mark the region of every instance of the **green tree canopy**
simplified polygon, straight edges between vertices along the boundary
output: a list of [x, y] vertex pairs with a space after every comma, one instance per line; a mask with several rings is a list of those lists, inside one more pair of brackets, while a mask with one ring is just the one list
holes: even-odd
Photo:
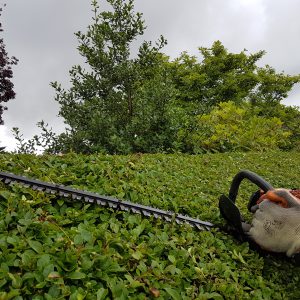
[[199, 111], [206, 110], [222, 102], [232, 101], [237, 104], [239, 104], [244, 101], [248, 101], [254, 104], [259, 104], [263, 103], [272, 104], [280, 103], [281, 100], [287, 97], [288, 93], [296, 83], [300, 82], [300, 75], [294, 76], [286, 75], [282, 72], [277, 74], [275, 69], [267, 65], [263, 67], [258, 66], [258, 63], [265, 53], [263, 50], [253, 54], [248, 54], [246, 50], [236, 54], [228, 51], [220, 41], [215, 41], [211, 48], [200, 47], [199, 49], [202, 61], [195, 56], [190, 56], [185, 52], [170, 64], [175, 85], [179, 92], [179, 99], [187, 102], [198, 103], [197, 107]]
[[[64, 90], [58, 82], [51, 83], [57, 92], [56, 99], [60, 105], [59, 115], [63, 117], [69, 127], [68, 131], [64, 136], [65, 146], [79, 152], [86, 152], [103, 150], [112, 153], [139, 151], [146, 151], [144, 147], [154, 142], [154, 147], [165, 147], [164, 142], [168, 140], [163, 137], [167, 124], [167, 106], [172, 97], [171, 87], [167, 83], [168, 79], [161, 65], [166, 58], [159, 52], [166, 42], [162, 35], [154, 47], [151, 42], [144, 41], [140, 46], [136, 56], [132, 50], [132, 43], [144, 33], [145, 25], [141, 14], [134, 11], [133, 0], [106, 0], [112, 7], [111, 11], [99, 12], [98, 2], [94, 0], [92, 4], [94, 13], [93, 24], [89, 26], [86, 33], [78, 32], [76, 35], [79, 41], [79, 53], [84, 57], [87, 64], [87, 68], [77, 65], [70, 70], [71, 86], [69, 90]], [[152, 136], [156, 136], [155, 142]]]

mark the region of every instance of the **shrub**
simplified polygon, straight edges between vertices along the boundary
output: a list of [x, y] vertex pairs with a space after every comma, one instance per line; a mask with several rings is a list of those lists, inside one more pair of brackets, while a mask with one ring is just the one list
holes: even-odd
[[194, 152], [217, 151], [223, 152], [232, 151], [250, 151], [248, 150], [262, 151], [278, 149], [289, 143], [288, 137], [291, 135], [291, 132], [283, 127], [283, 122], [277, 117], [266, 117], [258, 115], [258, 111], [249, 104], [245, 103], [240, 106], [236, 106], [232, 101], [221, 103], [209, 113], [197, 117], [197, 126], [190, 139]]

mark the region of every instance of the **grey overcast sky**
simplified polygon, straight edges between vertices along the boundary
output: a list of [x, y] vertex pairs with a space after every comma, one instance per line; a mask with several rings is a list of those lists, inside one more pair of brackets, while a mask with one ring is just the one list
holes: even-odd
[[[0, 0], [0, 4], [6, 3], [1, 19], [4, 31], [2, 35], [8, 52], [10, 56], [16, 56], [19, 60], [18, 66], [13, 67], [16, 98], [8, 103], [8, 109], [4, 114], [5, 125], [0, 127], [0, 144], [10, 150], [14, 148], [14, 140], [11, 133], [11, 127], [20, 127], [26, 139], [38, 132], [36, 123], [42, 119], [49, 123], [56, 132], [60, 132], [64, 129], [63, 121], [57, 117], [59, 108], [54, 99], [55, 94], [49, 83], [53, 81], [59, 81], [65, 87], [69, 87], [69, 79], [68, 72], [72, 66], [82, 62], [76, 48], [78, 44], [74, 33], [80, 30], [84, 32], [86, 28], [91, 22], [91, 9], [90, 0]], [[300, 73], [300, 16], [300, 0], [161, 0], [135, 0], [136, 11], [143, 13], [147, 28], [143, 39], [155, 41], [161, 34], [168, 40], [168, 44], [164, 52], [174, 58], [183, 51], [187, 51], [191, 54], [197, 54], [197, 48], [202, 46], [210, 47], [215, 40], [220, 40], [228, 50], [236, 53], [246, 49], [251, 53], [261, 50], [266, 50], [266, 54], [261, 61], [263, 65], [268, 64], [275, 68], [278, 72], [283, 71], [288, 74], [294, 75]], [[300, 86], [296, 85], [284, 103], [288, 105], [300, 105]], [[104, 7], [105, 0], [99, 0], [100, 5]]]

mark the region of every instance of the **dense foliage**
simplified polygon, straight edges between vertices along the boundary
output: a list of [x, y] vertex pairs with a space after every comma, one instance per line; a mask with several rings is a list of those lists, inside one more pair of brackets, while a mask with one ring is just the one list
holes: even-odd
[[185, 132], [184, 138], [193, 150], [193, 152], [214, 151], [222, 152], [237, 151], [247, 151], [251, 150], [260, 151], [268, 151], [280, 148], [288, 147], [290, 145], [289, 138], [292, 132], [283, 126], [283, 122], [277, 117], [270, 117], [260, 116], [257, 110], [248, 103], [238, 106], [231, 101], [227, 102], [222, 102], [208, 114], [204, 114], [198, 117], [197, 124], [194, 131], [190, 132]]
[[[0, 299], [77, 299], [217, 299], [299, 299], [299, 269], [282, 258], [269, 256], [261, 257], [245, 243], [241, 244], [229, 235], [217, 230], [210, 232], [199, 232], [183, 225], [169, 224], [139, 216], [86, 204], [74, 203], [60, 197], [51, 196], [17, 185], [7, 186], [0, 182]], [[227, 193], [232, 178], [242, 167], [257, 172], [276, 187], [300, 187], [300, 153], [265, 152], [244, 154], [209, 154], [193, 156], [183, 155], [146, 155], [116, 156], [98, 155], [84, 156], [71, 154], [64, 156], [0, 155], [0, 166], [1, 170], [84, 189], [186, 214], [219, 224], [223, 222], [219, 214], [217, 204], [220, 194]], [[256, 187], [245, 183], [238, 201], [244, 212], [249, 197]]]
[[168, 113], [169, 104], [172, 97], [172, 88], [161, 65], [164, 59], [159, 50], [167, 43], [162, 36], [154, 47], [150, 42], [144, 42], [139, 46], [137, 55], [133, 58], [132, 42], [144, 33], [145, 27], [141, 14], [134, 12], [133, 0], [126, 1], [120, 0], [107, 0], [113, 11], [100, 12], [96, 1], [92, 1], [94, 15], [93, 24], [89, 26], [86, 33], [78, 32], [76, 35], [80, 43], [78, 50], [88, 64], [88, 68], [84, 69], [80, 66], [74, 66], [70, 72], [72, 86], [68, 91], [64, 89], [56, 82], [52, 83], [57, 93], [56, 100], [60, 105], [59, 115], [63, 117], [69, 128], [63, 136], [65, 148], [84, 153], [99, 151], [103, 151], [111, 153], [150, 152], [152, 148], [156, 150], [167, 145], [169, 140], [167, 132], [171, 131], [169, 124]]
[[247, 54], [246, 50], [239, 53], [230, 53], [220, 41], [215, 41], [211, 48], [199, 47], [200, 59], [195, 56], [190, 56], [185, 52], [178, 58], [171, 62], [170, 67], [172, 71], [172, 75], [176, 88], [180, 91], [179, 95], [179, 99], [187, 102], [198, 103], [198, 107], [205, 111], [211, 107], [215, 106], [221, 102], [233, 101], [236, 104], [240, 104], [246, 101], [254, 105], [266, 104], [270, 106], [276, 105], [283, 99], [287, 97], [288, 93], [294, 85], [299, 82], [300, 77], [287, 75], [283, 73], [277, 73], [274, 68], [268, 65], [262, 67], [258, 66], [259, 61], [265, 53], [263, 50], [253, 54]]
[[[150, 42], [144, 42], [138, 47], [136, 40], [144, 34], [145, 25], [141, 14], [134, 11], [134, 0], [106, 0], [112, 6], [110, 11], [100, 11], [97, 1], [93, 0], [92, 5], [94, 13], [93, 23], [89, 26], [86, 33], [78, 32], [79, 52], [86, 62], [86, 67], [78, 65], [73, 67], [70, 72], [71, 87], [67, 90], [56, 82], [51, 83], [56, 92], [56, 100], [60, 106], [59, 115], [64, 118], [67, 127], [66, 132], [58, 136], [46, 129], [40, 138], [35, 137], [27, 142], [22, 141], [19, 129], [15, 129], [15, 134], [19, 144], [19, 152], [31, 153], [46, 140], [45, 151], [51, 153], [74, 151], [78, 153], [108, 153], [112, 154], [172, 152], [176, 151], [190, 153], [239, 150], [291, 149], [299, 146], [299, 125], [300, 111], [296, 108], [287, 108], [280, 103], [287, 96], [292, 87], [300, 81], [300, 75], [292, 76], [277, 72], [270, 66], [259, 66], [259, 61], [266, 52], [262, 51], [251, 54], [244, 50], [239, 53], [230, 53], [220, 41], [214, 42], [210, 48], [204, 47], [199, 48], [199, 56], [191, 56], [186, 51], [173, 61], [161, 52], [166, 42], [162, 36], [154, 47]], [[242, 127], [236, 132], [227, 132], [225, 138], [216, 143], [210, 139], [220, 136], [229, 126], [214, 134], [216, 122], [215, 114], [222, 115], [224, 111], [221, 103], [232, 102], [232, 119], [246, 109]], [[202, 131], [205, 126], [209, 129], [206, 133]], [[250, 122], [250, 129], [245, 125]], [[206, 121], [206, 126], [200, 125]], [[278, 128], [278, 134], [273, 133]], [[247, 142], [249, 135], [251, 139]]]

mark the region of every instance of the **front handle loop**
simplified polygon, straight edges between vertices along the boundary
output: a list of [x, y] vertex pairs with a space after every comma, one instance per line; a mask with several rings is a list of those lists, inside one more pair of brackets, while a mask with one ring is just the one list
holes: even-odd
[[255, 173], [248, 170], [242, 170], [233, 178], [229, 193], [229, 199], [234, 203], [235, 203], [238, 193], [239, 187], [243, 179], [247, 179], [258, 186], [261, 189], [265, 192], [274, 189], [272, 185], [261, 177]]
[[[247, 179], [251, 182], [255, 184], [261, 189], [265, 192], [273, 189], [272, 185], [266, 181], [261, 177], [255, 173], [247, 170], [242, 170], [233, 178], [229, 192], [229, 196], [221, 195], [219, 202], [219, 207], [221, 215], [225, 218], [235, 234], [236, 234], [237, 238], [243, 241], [248, 239], [245, 233], [243, 227], [244, 222], [239, 210], [235, 203], [242, 180]], [[252, 204], [254, 198], [253, 196], [248, 204], [248, 207], [253, 205]]]

